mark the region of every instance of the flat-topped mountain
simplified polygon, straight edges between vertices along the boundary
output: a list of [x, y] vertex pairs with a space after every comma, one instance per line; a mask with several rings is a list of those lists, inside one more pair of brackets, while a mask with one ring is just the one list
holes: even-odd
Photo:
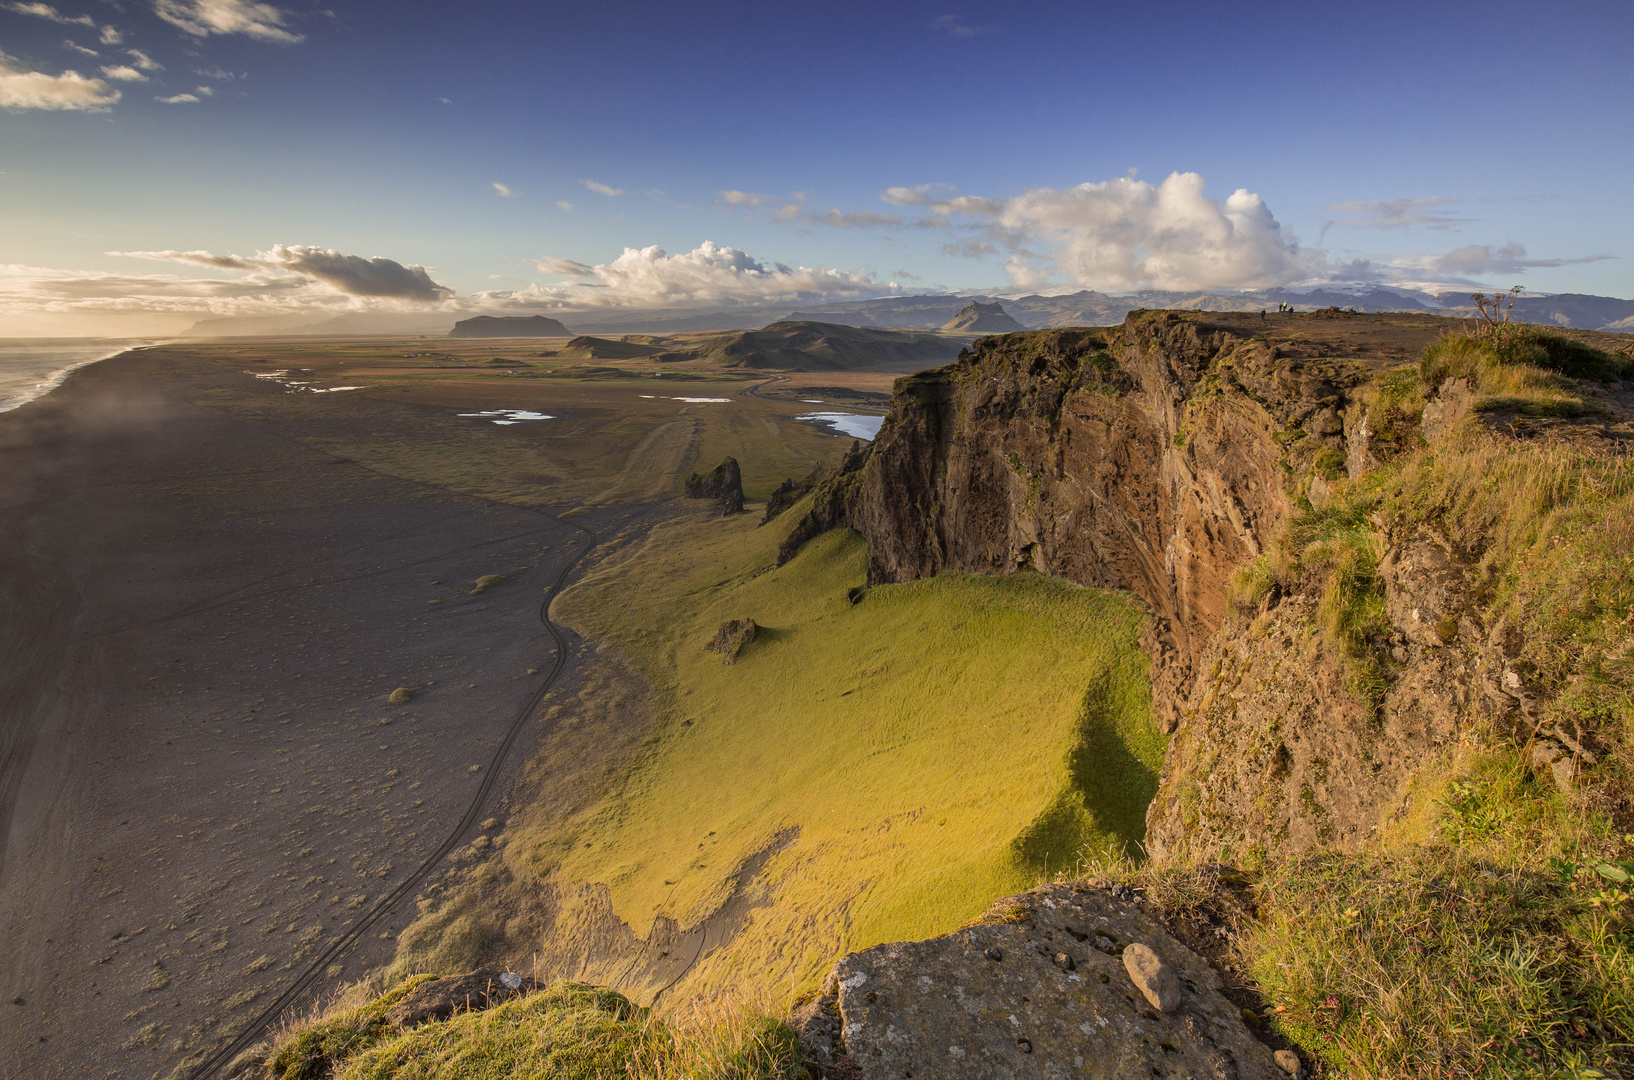
[[1000, 303], [983, 303], [973, 300], [940, 328], [944, 331], [952, 332], [1003, 333], [1021, 331], [1027, 329], [1005, 312]]
[[536, 315], [521, 317], [478, 316], [457, 322], [448, 336], [459, 338], [510, 337], [570, 337], [573, 333], [556, 319]]

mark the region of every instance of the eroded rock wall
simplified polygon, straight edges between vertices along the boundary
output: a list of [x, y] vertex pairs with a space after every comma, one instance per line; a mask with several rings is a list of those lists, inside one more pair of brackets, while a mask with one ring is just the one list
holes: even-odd
[[1390, 614], [1388, 688], [1382, 695], [1359, 694], [1319, 627], [1320, 579], [1288, 595], [1274, 589], [1257, 611], [1231, 614], [1227, 598], [1232, 572], [1262, 552], [1288, 516], [1325, 503], [1333, 481], [1376, 467], [1419, 439], [1419, 429], [1375, 405], [1374, 378], [1403, 364], [1409, 345], [1369, 340], [1367, 327], [1306, 322], [1267, 336], [1254, 317], [1144, 312], [1111, 330], [1051, 330], [983, 339], [952, 365], [898, 381], [890, 415], [868, 455], [856, 455], [819, 493], [811, 530], [849, 524], [868, 540], [870, 582], [902, 582], [950, 571], [1002, 573], [1031, 569], [1138, 596], [1154, 613], [1148, 637], [1157, 721], [1172, 736], [1159, 794], [1148, 813], [1148, 845], [1155, 856], [1359, 844], [1400, 808], [1411, 777], [1451, 743], [1468, 717], [1517, 705], [1502, 685], [1504, 662], [1470, 608], [1464, 567], [1444, 537], [1377, 535]]
[[[1364, 366], [1296, 356], [1251, 335], [1251, 322], [1234, 329], [1180, 314], [1147, 312], [1111, 330], [1055, 330], [982, 339], [953, 365], [899, 381], [891, 412], [863, 469], [847, 522], [868, 539], [870, 581], [902, 582], [953, 570], [1000, 574], [1028, 567], [1097, 588], [1129, 591], [1150, 606], [1155, 618], [1150, 637], [1159, 723], [1172, 731], [1197, 656], [1226, 615], [1228, 577], [1237, 565], [1258, 553], [1294, 505], [1288, 482], [1290, 463], [1306, 465], [1325, 449], [1342, 455], [1347, 390], [1367, 376]], [[1278, 436], [1289, 429], [1300, 433], [1297, 447]]]

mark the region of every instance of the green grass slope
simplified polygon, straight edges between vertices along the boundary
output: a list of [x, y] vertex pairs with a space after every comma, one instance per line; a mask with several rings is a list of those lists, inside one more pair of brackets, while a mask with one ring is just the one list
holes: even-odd
[[[500, 855], [516, 890], [550, 888], [563, 904], [553, 921], [558, 929], [591, 922], [604, 903], [641, 937], [662, 917], [691, 929], [718, 913], [751, 859], [760, 871], [747, 886], [754, 906], [730, 940], [702, 955], [667, 1001], [729, 994], [760, 1000], [809, 989], [841, 953], [881, 942], [944, 933], [981, 911], [993, 898], [1074, 866], [1079, 858], [1136, 849], [1165, 744], [1149, 720], [1149, 684], [1136, 638], [1143, 616], [1123, 599], [1034, 575], [994, 578], [960, 575], [870, 590], [854, 605], [847, 592], [864, 581], [864, 545], [853, 532], [826, 533], [784, 567], [773, 569], [779, 545], [798, 512], [759, 529], [756, 515], [692, 517], [661, 527], [642, 546], [565, 593], [553, 614], [587, 636], [611, 639], [653, 688], [654, 730], [642, 754], [599, 800], [566, 821], [512, 826]], [[456, 899], [405, 936], [408, 970], [418, 957], [447, 966], [463, 908]], [[764, 629], [731, 666], [703, 648], [724, 620], [749, 617]], [[645, 998], [658, 988], [618, 983], [629, 962], [617, 957], [604, 972], [591, 965], [579, 976]]]

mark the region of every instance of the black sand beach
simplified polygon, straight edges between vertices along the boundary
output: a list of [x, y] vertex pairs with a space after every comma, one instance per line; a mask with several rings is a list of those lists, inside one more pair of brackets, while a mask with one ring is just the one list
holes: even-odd
[[[7, 1076], [166, 1076], [257, 1013], [323, 947], [436, 848], [468, 805], [496, 743], [548, 672], [554, 649], [538, 614], [545, 588], [588, 541], [584, 532], [544, 512], [481, 501], [372, 472], [295, 441], [356, 428], [376, 406], [360, 393], [298, 430], [194, 403], [246, 375], [163, 347], [129, 354], [79, 371], [58, 391], [0, 418], [0, 1009], [0, 1055]], [[392, 936], [414, 914], [411, 901], [326, 975], [331, 986], [390, 958]], [[507, 765], [517, 768], [545, 726], [530, 723]], [[409, 704], [387, 704], [395, 687], [418, 688]], [[502, 574], [503, 584], [472, 595], [476, 578]]]

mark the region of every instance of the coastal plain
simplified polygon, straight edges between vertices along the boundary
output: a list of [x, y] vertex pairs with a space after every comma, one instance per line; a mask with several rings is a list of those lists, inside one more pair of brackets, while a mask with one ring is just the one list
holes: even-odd
[[[22, 1075], [177, 1076], [265, 1005], [303, 964], [437, 849], [466, 808], [501, 737], [537, 696], [554, 654], [539, 608], [547, 587], [593, 545], [615, 550], [667, 514], [687, 472], [736, 453], [755, 494], [840, 457], [852, 441], [800, 416], [850, 394], [843, 411], [863, 414], [891, 373], [656, 370], [651, 363], [554, 361], [538, 343], [286, 340], [155, 346], [80, 370], [56, 391], [0, 418], [1, 680], [7, 724], [0, 739], [0, 921], [11, 930], [0, 947], [6, 1011], [0, 1050]], [[333, 987], [387, 961], [414, 908], [406, 904], [324, 976]], [[550, 724], [529, 724], [506, 766], [518, 770]], [[495, 425], [496, 409], [548, 414], [553, 419]]]

